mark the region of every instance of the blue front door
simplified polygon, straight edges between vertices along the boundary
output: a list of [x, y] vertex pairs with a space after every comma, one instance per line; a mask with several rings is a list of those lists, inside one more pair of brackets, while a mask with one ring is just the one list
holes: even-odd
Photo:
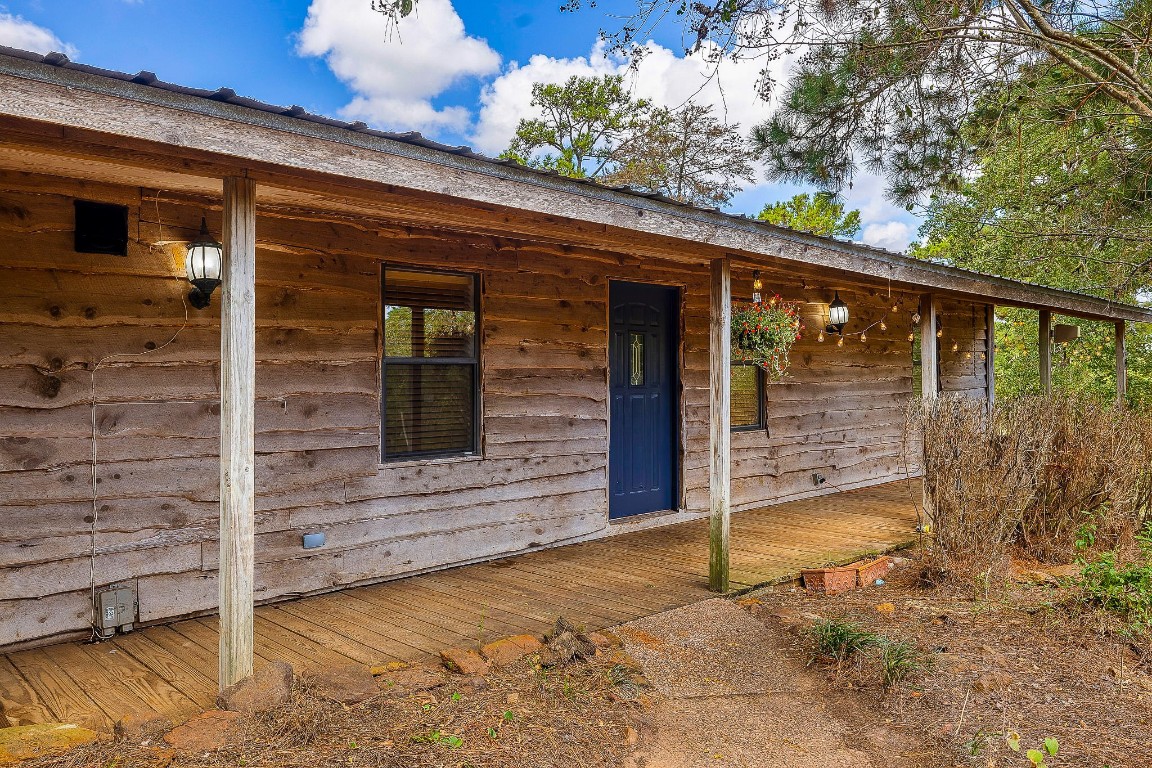
[[609, 376], [610, 380], [609, 517], [614, 518], [676, 508], [677, 408], [676, 397], [678, 290], [668, 287], [612, 281], [610, 288]]

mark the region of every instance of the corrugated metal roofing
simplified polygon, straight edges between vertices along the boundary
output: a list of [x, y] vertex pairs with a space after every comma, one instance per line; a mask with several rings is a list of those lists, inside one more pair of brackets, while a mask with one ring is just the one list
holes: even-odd
[[592, 187], [602, 190], [607, 189], [627, 196], [645, 199], [726, 218], [743, 227], [753, 223], [766, 232], [784, 232], [834, 248], [851, 250], [905, 262], [912, 266], [926, 267], [930, 264], [979, 279], [991, 279], [1073, 295], [1114, 305], [1143, 310], [1148, 308], [1125, 304], [1085, 292], [1058, 288], [983, 272], [928, 262], [900, 253], [858, 242], [847, 242], [774, 225], [740, 214], [727, 213], [718, 208], [708, 208], [685, 203], [663, 195], [622, 186], [605, 185], [589, 180], [566, 177], [552, 171], [524, 166], [514, 161], [495, 158], [477, 152], [466, 146], [451, 146], [429, 139], [418, 132], [392, 132], [375, 129], [360, 121], [348, 122], [309, 112], [296, 104], [288, 107], [275, 105], [239, 95], [231, 88], [223, 87], [213, 90], [193, 88], [160, 80], [154, 73], [144, 70], [134, 74], [96, 67], [71, 61], [65, 54], [57, 52], [42, 54], [0, 46], [0, 55], [35, 63], [45, 64], [112, 80], [146, 86], [168, 92], [227, 104], [383, 139], [497, 166], [512, 167], [575, 186]]

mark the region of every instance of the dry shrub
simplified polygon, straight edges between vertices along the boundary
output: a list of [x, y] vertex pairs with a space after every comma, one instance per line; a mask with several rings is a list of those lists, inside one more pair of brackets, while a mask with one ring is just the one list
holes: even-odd
[[1111, 549], [1129, 544], [1144, 522], [1152, 501], [1152, 479], [1145, 458], [1152, 449], [1152, 418], [1148, 414], [1115, 408], [1093, 400], [1068, 396], [1018, 398], [988, 409], [983, 401], [956, 396], [945, 396], [911, 407], [904, 441], [910, 463], [923, 467], [925, 500], [934, 535], [931, 554], [935, 568], [967, 575], [1004, 571], [1013, 551], [1044, 562], [1072, 562], [1086, 542], [1092, 549]]

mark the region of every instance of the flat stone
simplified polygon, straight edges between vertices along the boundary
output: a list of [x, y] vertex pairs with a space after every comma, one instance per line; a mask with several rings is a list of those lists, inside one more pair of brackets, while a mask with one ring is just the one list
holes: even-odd
[[408, 662], [391, 661], [381, 665], [375, 665], [370, 668], [370, 671], [373, 676], [381, 676], [397, 672], [397, 671], [409, 668], [411, 666]]
[[440, 652], [440, 657], [445, 667], [451, 671], [467, 675], [482, 675], [487, 673], [489, 668], [488, 662], [475, 651], [459, 648], [450, 648]]
[[239, 735], [239, 721], [242, 717], [240, 712], [225, 710], [210, 710], [185, 722], [164, 736], [164, 741], [179, 751], [195, 753], [202, 753], [214, 751], [236, 740]]
[[379, 687], [368, 667], [355, 663], [332, 667], [324, 667], [310, 673], [307, 679], [312, 691], [317, 695], [344, 704], [355, 704], [376, 696], [379, 692]]
[[447, 680], [442, 670], [429, 668], [422, 666], [412, 666], [387, 673], [380, 676], [380, 685], [387, 690], [398, 690], [404, 692], [419, 692], [429, 690], [444, 685]]
[[122, 716], [114, 725], [114, 733], [118, 739], [136, 740], [151, 737], [170, 729], [173, 724], [170, 718], [154, 712], [142, 714], [130, 714]]
[[273, 662], [264, 666], [252, 675], [227, 688], [216, 697], [215, 703], [219, 709], [239, 712], [249, 714], [270, 711], [285, 704], [290, 698], [294, 676], [292, 665], [283, 662]]
[[482, 656], [491, 664], [497, 666], [505, 666], [513, 663], [532, 653], [539, 652], [543, 647], [543, 643], [533, 635], [523, 634], [500, 639], [482, 646], [481, 651]]
[[0, 728], [0, 765], [7, 765], [30, 759], [61, 754], [74, 747], [96, 741], [100, 737], [93, 731], [73, 724], [61, 723], [38, 724]]

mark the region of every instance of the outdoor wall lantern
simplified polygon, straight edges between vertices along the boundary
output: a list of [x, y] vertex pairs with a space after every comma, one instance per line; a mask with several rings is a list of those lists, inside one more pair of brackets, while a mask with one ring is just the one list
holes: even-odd
[[753, 270], [753, 295], [752, 299], [755, 304], [761, 302], [761, 292], [763, 289], [763, 282], [761, 279], [759, 270]]
[[221, 282], [222, 245], [211, 237], [206, 224], [206, 220], [202, 218], [201, 230], [196, 239], [188, 243], [187, 249], [186, 266], [188, 279], [193, 287], [188, 296], [190, 304], [197, 309], [203, 309], [209, 306], [211, 295]]
[[828, 306], [829, 322], [826, 331], [829, 333], [834, 333], [842, 335], [843, 330], [849, 319], [849, 313], [847, 305], [840, 298], [837, 291], [833, 300]]

